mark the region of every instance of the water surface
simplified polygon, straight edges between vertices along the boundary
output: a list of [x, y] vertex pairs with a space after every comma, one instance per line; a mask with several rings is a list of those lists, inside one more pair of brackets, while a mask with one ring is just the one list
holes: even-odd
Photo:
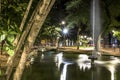
[[63, 52], [57, 53], [53, 52], [49, 51], [51, 52], [46, 52], [43, 54], [39, 53], [35, 60], [31, 66], [25, 69], [24, 74], [22, 80], [120, 80], [120, 64], [119, 57], [109, 56], [103, 56], [99, 58], [101, 60], [95, 60], [95, 62], [92, 66], [91, 64], [91, 60], [88, 59], [88, 55], [84, 54], [80, 54], [70, 53], [72, 54], [66, 53], [61, 53]]

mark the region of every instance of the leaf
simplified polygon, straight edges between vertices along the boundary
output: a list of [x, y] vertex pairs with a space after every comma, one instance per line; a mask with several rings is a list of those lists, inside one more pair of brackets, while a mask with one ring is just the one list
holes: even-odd
[[10, 19], [8, 19], [7, 24], [8, 26], [10, 23]]
[[15, 39], [13, 35], [9, 36], [8, 35], [7, 39], [10, 43], [11, 41], [11, 45], [14, 40]]
[[0, 77], [3, 76], [4, 73], [2, 69], [0, 69]]
[[0, 77], [2, 75], [1, 68], [0, 70]]
[[14, 54], [14, 50], [9, 49], [7, 52], [10, 56], [13, 56]]
[[5, 50], [6, 50], [7, 53], [11, 56], [15, 55], [14, 54], [14, 50], [9, 47], [8, 45]]
[[0, 36], [0, 42], [5, 39], [6, 35], [4, 34]]
[[16, 35], [18, 33], [14, 31], [10, 31], [9, 34]]
[[6, 47], [5, 50], [8, 51], [9, 49], [9, 47]]
[[11, 42], [8, 40], [6, 40], [6, 42], [8, 45], [13, 46], [12, 42]]

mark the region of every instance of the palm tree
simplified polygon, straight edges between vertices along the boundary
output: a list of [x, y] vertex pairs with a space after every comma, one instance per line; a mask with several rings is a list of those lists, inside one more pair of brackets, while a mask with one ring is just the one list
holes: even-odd
[[[72, 0], [72, 1], [67, 3], [66, 9], [68, 13], [67, 20], [68, 23], [69, 21], [69, 26], [77, 26], [78, 27], [77, 34], [77, 43], [76, 41], [77, 45], [77, 49], [79, 49], [79, 41], [80, 37], [79, 39], [80, 30], [81, 31], [83, 27], [85, 27], [84, 29], [87, 30], [88, 25], [89, 26], [88, 21], [89, 23], [89, 15], [90, 11], [89, 13], [90, 9], [89, 11], [90, 4], [90, 0]], [[82, 25], [87, 25], [86, 28], [85, 26]]]

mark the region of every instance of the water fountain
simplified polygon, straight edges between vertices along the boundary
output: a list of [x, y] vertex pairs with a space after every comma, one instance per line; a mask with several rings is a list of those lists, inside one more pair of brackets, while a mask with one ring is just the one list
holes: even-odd
[[93, 43], [94, 51], [93, 51], [91, 56], [89, 56], [89, 60], [90, 58], [93, 64], [94, 61], [95, 60], [98, 58], [97, 52], [98, 54], [98, 37], [100, 33], [101, 22], [100, 19], [100, 11], [99, 0], [92, 0], [91, 7], [91, 21], [92, 31]]
[[[98, 48], [97, 41], [98, 43], [98, 38], [100, 31], [100, 25], [101, 27], [100, 20], [100, 15], [99, 4], [99, 0], [92, 0], [92, 4], [91, 21], [93, 33], [93, 43], [94, 49], [91, 56], [89, 56], [85, 54], [79, 54], [81, 55], [75, 54], [73, 52], [73, 54], [78, 56], [77, 58], [73, 59], [73, 55], [71, 58], [71, 55], [67, 55], [65, 58], [66, 54], [64, 54], [65, 55], [63, 59], [63, 55], [63, 52], [58, 53], [56, 54], [52, 54], [50, 53], [45, 55], [43, 54], [40, 58], [45, 60], [47, 56], [47, 58], [52, 57], [53, 58], [48, 59], [45, 61], [37, 63], [36, 65], [37, 66], [33, 65], [34, 67], [32, 67], [34, 71], [31, 71], [35, 73], [33, 75], [33, 73], [28, 77], [29, 76], [25, 77], [30, 80], [34, 80], [31, 78], [35, 78], [37, 74], [39, 79], [40, 80], [45, 80], [43, 79], [50, 80], [83, 80], [120, 80], [120, 76], [116, 74], [120, 74], [120, 58], [119, 58], [112, 56], [107, 56], [107, 58], [103, 59], [104, 55], [99, 61], [98, 57], [100, 54]], [[48, 55], [52, 55], [50, 56], [48, 57]], [[56, 59], [53, 61], [51, 60]], [[28, 73], [30, 72], [25, 71]], [[61, 74], [58, 73], [62, 72], [61, 73]], [[57, 78], [60, 77], [60, 79]], [[62, 64], [63, 66], [60, 65]], [[110, 73], [107, 72], [109, 71]], [[69, 60], [68, 58], [69, 56]], [[92, 66], [91, 64], [92, 62]], [[57, 65], [57, 69], [56, 67]], [[69, 70], [68, 68], [69, 66]], [[109, 57], [111, 58], [108, 58]], [[71, 65], [73, 66], [70, 66]]]

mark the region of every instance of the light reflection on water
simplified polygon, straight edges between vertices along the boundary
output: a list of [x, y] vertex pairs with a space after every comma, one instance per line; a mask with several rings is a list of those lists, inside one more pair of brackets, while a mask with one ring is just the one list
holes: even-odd
[[76, 61], [79, 67], [81, 68], [79, 69], [85, 71], [86, 69], [90, 69], [91, 67], [91, 60], [87, 58], [90, 56], [84, 54], [80, 54], [78, 57], [78, 59]]
[[66, 80], [67, 73], [67, 69], [68, 65], [71, 65], [73, 63], [64, 62], [64, 64], [62, 72], [60, 78], [60, 80]]
[[[27, 69], [25, 70], [28, 70], [26, 74], [25, 72], [24, 78], [21, 80], [32, 80], [31, 76], [36, 78], [34, 79], [37, 80], [81, 80], [79, 79], [86, 80], [96, 80], [97, 77], [97, 80], [120, 80], [120, 78], [118, 74], [120, 74], [119, 68], [120, 66], [120, 61], [118, 57], [116, 57], [110, 56], [112, 57], [108, 59], [110, 60], [95, 60], [94, 67], [92, 64], [91, 66], [91, 61], [92, 60], [88, 59], [88, 55], [84, 54], [66, 54], [62, 52], [61, 52], [57, 54], [51, 53], [45, 53], [41, 55], [36, 59], [35, 60], [34, 64], [32, 64], [31, 69], [32, 71], [29, 72], [29, 70]], [[31, 77], [29, 79], [28, 76]], [[40, 57], [43, 56], [44, 54], [44, 57]], [[31, 72], [33, 73], [30, 74], [30, 72]], [[103, 55], [102, 57], [104, 57]], [[68, 56], [69, 58], [68, 60]], [[27, 76], [25, 75], [27, 74]], [[36, 76], [37, 75], [39, 76]]]
[[119, 64], [120, 63], [120, 59], [116, 57], [112, 56], [111, 55], [112, 59], [113, 60], [107, 61], [101, 61], [101, 64], [100, 62], [100, 61], [96, 61], [97, 64], [97, 62], [100, 63], [99, 65], [105, 67], [107, 70], [108, 68], [108, 72], [109, 70], [111, 74], [111, 80], [116, 80], [115, 77], [116, 68]]
[[61, 63], [62, 65], [63, 59], [63, 53], [61, 52], [59, 53], [55, 56], [56, 67], [57, 65], [59, 71], [60, 68]]

